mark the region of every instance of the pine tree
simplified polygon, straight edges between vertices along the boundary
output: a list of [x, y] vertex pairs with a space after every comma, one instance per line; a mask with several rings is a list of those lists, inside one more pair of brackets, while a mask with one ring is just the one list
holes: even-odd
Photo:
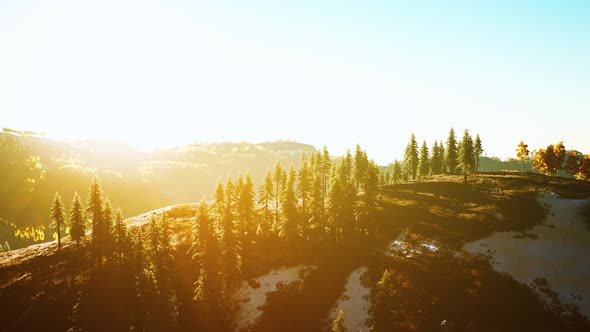
[[443, 172], [444, 158], [444, 154], [442, 146], [442, 141], [440, 147], [437, 141], [435, 139], [431, 152], [432, 152], [431, 163], [431, 172], [433, 175], [442, 174]]
[[521, 141], [518, 146], [516, 150], [517, 159], [521, 161], [522, 169], [523, 174], [524, 172], [524, 162], [529, 156], [530, 151], [528, 149], [528, 145]]
[[114, 234], [115, 236], [115, 254], [120, 265], [128, 254], [128, 249], [129, 241], [127, 233], [127, 228], [123, 221], [122, 213], [120, 209], [117, 209], [115, 216]]
[[74, 194], [70, 211], [70, 216], [69, 220], [70, 232], [71, 239], [77, 243], [75, 244], [79, 247], [81, 240], [85, 235], [86, 229], [86, 224], [84, 216], [84, 209], [80, 200], [80, 198], [76, 191]]
[[225, 189], [221, 181], [218, 181], [216, 189], [214, 196], [213, 210], [217, 220], [221, 220], [225, 214], [226, 202]]
[[332, 332], [347, 332], [347, 330], [345, 326], [344, 315], [343, 311], [341, 309], [336, 319], [333, 322], [332, 328]]
[[392, 181], [394, 183], [400, 183], [402, 180], [402, 167], [400, 162], [396, 159], [393, 164]]
[[90, 187], [89, 192], [86, 209], [90, 215], [92, 223], [92, 244], [96, 258], [102, 256], [105, 243], [104, 236], [103, 204], [103, 200], [101, 187], [97, 177], [95, 177]]
[[58, 246], [58, 250], [61, 249], [61, 244], [62, 230], [65, 226], [65, 217], [64, 206], [61, 200], [60, 196], [56, 191], [53, 201], [51, 209], [51, 228], [55, 230], [57, 234]]
[[332, 222], [335, 234], [336, 241], [342, 239], [347, 240], [351, 238], [354, 228], [355, 215], [354, 214], [354, 208], [356, 205], [357, 192], [356, 187], [350, 176], [350, 167], [346, 156], [340, 163], [337, 171], [334, 175], [332, 181], [330, 193], [330, 210]]
[[111, 254], [114, 248], [113, 229], [113, 213], [109, 198], [107, 197], [105, 200], [103, 210], [103, 224], [104, 222], [103, 232], [102, 236], [104, 241], [104, 253], [108, 255]]
[[459, 145], [458, 158], [458, 164], [461, 169], [464, 176], [465, 183], [467, 180], [467, 176], [474, 168], [474, 161], [473, 142], [471, 137], [467, 129], [465, 129], [464, 134], [462, 140]]
[[385, 175], [385, 184], [387, 185], [391, 184], [391, 174], [388, 170]]
[[297, 199], [295, 193], [296, 172], [293, 166], [291, 166], [287, 180], [287, 183], [282, 192], [281, 205], [283, 216], [283, 223], [280, 235], [289, 243], [294, 243], [300, 236], [300, 227], [299, 216], [297, 210]]
[[239, 196], [236, 204], [236, 208], [238, 219], [239, 217], [240, 232], [242, 236], [247, 233], [250, 234], [254, 231], [255, 211], [255, 197], [254, 186], [251, 177], [247, 172], [245, 179], [242, 183]]
[[379, 189], [378, 177], [379, 171], [378, 167], [372, 159], [368, 165], [366, 173], [363, 180], [364, 193], [361, 197], [362, 203], [362, 211], [358, 214], [362, 214], [363, 224], [361, 227], [366, 231], [372, 228], [376, 218], [376, 213], [378, 201]]
[[418, 167], [418, 172], [420, 177], [425, 177], [429, 175], [430, 175], [430, 161], [428, 148], [425, 140], [424, 140], [420, 150], [420, 153]]
[[407, 145], [404, 158], [405, 166], [408, 172], [409, 177], [413, 180], [416, 180], [417, 176], [418, 164], [419, 160], [418, 151], [418, 146], [415, 135], [412, 132], [411, 136], [410, 141]]
[[284, 181], [283, 182], [284, 176], [284, 171], [281, 166], [279, 161], [275, 166], [273, 178], [274, 182], [275, 194], [274, 193], [275, 203], [274, 205], [275, 209], [275, 219], [274, 223], [273, 228], [280, 226], [280, 201], [281, 193], [283, 189]]
[[230, 179], [228, 180], [225, 187], [226, 205], [223, 218], [220, 223], [221, 227], [221, 245], [223, 270], [228, 278], [231, 285], [233, 286], [233, 282], [237, 280], [241, 272], [241, 245], [235, 221], [232, 197], [235, 189]]
[[362, 189], [362, 183], [369, 164], [365, 151], [362, 150], [358, 143], [356, 146], [354, 157], [354, 179], [357, 189]]
[[272, 222], [271, 215], [271, 204], [274, 199], [274, 187], [272, 175], [268, 169], [263, 183], [259, 189], [259, 198], [258, 203], [261, 207], [262, 211], [262, 219], [260, 222], [259, 228], [261, 232], [265, 234], [270, 230], [270, 226]]
[[474, 149], [475, 167], [475, 171], [479, 171], [480, 162], [480, 158], [484, 150], [483, 149], [481, 140], [479, 134], [477, 134], [474, 143]]
[[312, 184], [312, 179], [310, 171], [305, 154], [303, 154], [301, 160], [300, 167], [297, 174], [297, 196], [301, 203], [301, 210], [300, 214], [303, 221], [306, 222], [308, 221], [307, 215], [308, 216], [310, 193], [311, 188]]
[[160, 228], [156, 218], [152, 213], [148, 226], [149, 231], [150, 249], [153, 256], [157, 255], [156, 254], [160, 249]]
[[322, 212], [323, 214], [323, 201], [322, 190], [321, 175], [316, 173], [313, 177], [313, 181], [312, 184], [310, 202], [311, 200], [311, 218], [316, 226], [324, 222]]
[[456, 138], [455, 133], [452, 127], [449, 132], [449, 135], [446, 142], [445, 157], [444, 161], [446, 170], [451, 174], [456, 174], [457, 165], [458, 151]]
[[201, 302], [210, 312], [214, 312], [220, 308], [222, 303], [221, 298], [223, 283], [223, 279], [220, 270], [220, 252], [219, 241], [211, 219], [207, 202], [203, 199], [199, 206], [196, 220], [198, 232], [199, 245], [193, 244], [202, 248], [198, 255], [200, 262], [200, 271], [198, 279], [195, 283], [194, 300]]
[[325, 213], [325, 208], [327, 201], [330, 177], [330, 172], [332, 168], [332, 159], [330, 155], [326, 146], [324, 145], [322, 154], [321, 163], [322, 186], [323, 188], [322, 195], [323, 199], [322, 208], [322, 218], [324, 218], [326, 214]]

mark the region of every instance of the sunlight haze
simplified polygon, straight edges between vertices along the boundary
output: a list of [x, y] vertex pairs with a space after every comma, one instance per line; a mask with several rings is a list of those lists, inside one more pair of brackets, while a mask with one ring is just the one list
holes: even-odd
[[567, 149], [590, 150], [587, 127], [590, 120], [590, 46], [587, 2], [523, 1], [518, 4], [484, 5], [462, 0], [444, 8], [443, 2], [431, 2], [429, 7], [403, 2], [304, 2], [137, 1], [8, 1], [0, 2], [0, 107], [2, 126], [26, 130], [44, 131], [55, 137], [86, 137], [125, 140], [143, 149], [187, 144], [196, 141], [243, 141], [258, 142], [285, 139], [329, 148], [339, 155], [359, 142], [381, 165], [403, 157], [403, 147], [412, 132], [431, 146], [434, 139], [445, 139], [451, 125], [459, 135], [466, 128], [481, 135], [487, 156], [512, 157], [519, 140], [526, 140], [532, 150], [563, 140]]

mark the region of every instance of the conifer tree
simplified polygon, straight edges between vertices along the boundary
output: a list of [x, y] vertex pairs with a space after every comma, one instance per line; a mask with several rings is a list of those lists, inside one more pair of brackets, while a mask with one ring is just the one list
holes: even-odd
[[299, 217], [297, 211], [297, 199], [295, 193], [296, 172], [293, 166], [291, 166], [285, 187], [284, 188], [282, 194], [281, 204], [283, 216], [283, 223], [280, 235], [289, 243], [295, 242], [300, 236], [300, 226]]
[[307, 222], [308, 218], [307, 219], [309, 207], [310, 192], [312, 184], [312, 179], [310, 171], [305, 154], [302, 154], [301, 160], [300, 167], [297, 174], [297, 194], [298, 198], [301, 202], [301, 217], [304, 222]]
[[103, 200], [101, 187], [97, 177], [95, 177], [90, 187], [89, 192], [86, 209], [90, 215], [92, 224], [92, 244], [96, 258], [102, 255], [105, 240], [104, 237], [105, 230], [103, 216], [104, 218], [103, 209]]
[[341, 309], [336, 319], [333, 322], [332, 328], [332, 332], [347, 332], [347, 330], [345, 326], [344, 315], [343, 311]]
[[217, 220], [221, 220], [223, 217], [225, 213], [226, 204], [225, 189], [221, 181], [218, 181], [216, 189], [214, 196], [213, 211], [215, 215]]
[[64, 206], [58, 193], [56, 191], [53, 201], [51, 209], [51, 228], [55, 230], [57, 234], [58, 246], [58, 250], [61, 249], [61, 244], [62, 230], [65, 226], [65, 217]]
[[409, 177], [413, 180], [416, 180], [419, 160], [418, 150], [418, 146], [415, 135], [412, 132], [410, 140], [406, 148], [404, 160], [405, 164], [405, 168], [407, 169]]
[[90, 215], [92, 223], [92, 246], [96, 254], [98, 255], [98, 248], [103, 245], [103, 238], [102, 238], [104, 226], [102, 206], [103, 205], [102, 190], [98, 181], [98, 178], [95, 177], [90, 186], [90, 189], [88, 193], [88, 200], [86, 203], [86, 210]]
[[442, 146], [442, 141], [440, 147], [437, 141], [435, 140], [431, 151], [432, 155], [431, 160], [431, 173], [434, 175], [441, 174], [443, 173], [444, 159], [444, 152]]
[[[330, 193], [330, 209], [332, 224], [335, 234], [336, 241], [343, 239], [347, 240], [350, 239], [354, 229], [354, 223], [355, 219], [354, 210], [357, 195], [356, 187], [350, 175], [350, 167], [346, 156], [340, 163], [337, 171], [333, 176]], [[341, 231], [341, 236], [339, 235]]]
[[156, 217], [152, 213], [152, 215], [149, 222], [149, 238], [150, 242], [149, 243], [152, 255], [156, 256], [156, 254], [160, 249], [160, 228], [157, 221]]
[[424, 140], [420, 150], [420, 153], [418, 167], [418, 172], [420, 177], [425, 177], [429, 175], [430, 175], [430, 162], [429, 151], [425, 140]]
[[480, 158], [484, 150], [483, 149], [481, 139], [479, 134], [477, 134], [474, 143], [473, 142], [474, 146], [475, 171], [479, 171], [480, 162]]
[[365, 151], [362, 150], [358, 143], [356, 146], [354, 157], [354, 179], [357, 189], [362, 189], [362, 183], [368, 167], [369, 162], [366, 155]]
[[322, 190], [321, 175], [317, 173], [313, 175], [313, 179], [310, 198], [311, 204], [311, 218], [316, 226], [317, 225], [323, 222], [323, 201]]
[[324, 145], [322, 154], [321, 163], [322, 185], [323, 189], [322, 194], [323, 199], [322, 208], [322, 217], [325, 217], [325, 208], [327, 201], [328, 190], [330, 178], [330, 172], [332, 169], [332, 159], [330, 155], [326, 146]]
[[270, 230], [270, 226], [272, 222], [271, 211], [271, 204], [274, 199], [274, 185], [272, 175], [268, 169], [263, 183], [260, 187], [259, 192], [259, 198], [258, 203], [262, 210], [262, 219], [260, 222], [259, 228], [262, 233], [266, 233]]
[[392, 181], [394, 183], [400, 183], [402, 179], [402, 167], [400, 162], [396, 159], [393, 164]]
[[455, 133], [453, 128], [451, 128], [446, 142], [445, 157], [444, 161], [446, 170], [451, 174], [455, 174], [457, 167], [458, 151], [456, 138]]
[[198, 279], [195, 284], [196, 286], [194, 293], [194, 300], [201, 302], [211, 313], [219, 309], [221, 305], [222, 284], [222, 276], [220, 273], [220, 252], [219, 241], [211, 219], [207, 202], [203, 199], [199, 205], [196, 221], [198, 232], [198, 237], [201, 249], [198, 256], [200, 261], [200, 271]]
[[385, 174], [385, 183], [386, 185], [391, 184], [391, 174], [388, 170]]
[[274, 182], [275, 194], [274, 193], [275, 203], [274, 205], [275, 209], [275, 216], [274, 227], [278, 227], [280, 224], [280, 201], [281, 193], [283, 189], [284, 181], [283, 183], [284, 175], [284, 171], [279, 162], [278, 161], [276, 165], [275, 165], [273, 178]]
[[103, 232], [102, 236], [104, 241], [104, 253], [108, 255], [110, 254], [114, 248], [113, 229], [113, 222], [114, 218], [112, 208], [108, 196], [105, 200], [103, 210], [103, 224], [104, 222]]
[[233, 281], [236, 281], [241, 272], [241, 245], [235, 221], [234, 211], [231, 197], [234, 191], [234, 187], [230, 179], [226, 184], [226, 205], [223, 218], [220, 223], [221, 227], [221, 245], [223, 270], [233, 286]]
[[464, 176], [465, 182], [467, 181], [467, 176], [474, 168], [474, 155], [473, 142], [471, 137], [467, 129], [465, 129], [464, 134], [462, 140], [459, 145], [458, 158], [458, 164], [461, 169]]
[[80, 200], [80, 198], [76, 191], [74, 194], [70, 211], [70, 216], [69, 220], [70, 232], [71, 239], [77, 243], [75, 244], [79, 247], [81, 239], [85, 236], [86, 228], [86, 224], [84, 216], [84, 209]]
[[122, 213], [120, 209], [117, 209], [115, 216], [114, 234], [115, 236], [115, 254], [120, 265], [128, 254], [128, 246], [129, 242], [127, 232], [127, 228], [123, 221]]
[[254, 186], [251, 177], [247, 172], [245, 179], [241, 186], [240, 194], [237, 201], [236, 206], [237, 215], [239, 219], [240, 231], [242, 237], [246, 233], [250, 234], [254, 231], [255, 211], [255, 197]]
[[379, 189], [378, 177], [379, 171], [378, 167], [372, 159], [369, 163], [363, 182], [364, 193], [361, 197], [362, 203], [362, 211], [359, 213], [363, 215], [363, 225], [360, 226], [367, 232], [371, 228], [375, 221], [378, 201]]

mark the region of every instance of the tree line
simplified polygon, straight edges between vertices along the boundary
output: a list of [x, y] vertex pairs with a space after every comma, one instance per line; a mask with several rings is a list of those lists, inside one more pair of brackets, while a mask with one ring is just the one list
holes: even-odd
[[406, 146], [403, 160], [400, 161], [396, 159], [388, 171], [380, 173], [380, 184], [386, 184], [399, 183], [403, 181], [416, 181], [432, 175], [445, 174], [455, 174], [460, 173], [464, 175], [466, 180], [467, 174], [479, 171], [479, 160], [483, 152], [482, 142], [479, 134], [473, 139], [469, 131], [465, 129], [461, 140], [458, 142], [454, 129], [451, 127], [446, 142], [435, 140], [430, 150], [425, 139], [419, 147], [416, 137], [412, 132], [410, 140]]

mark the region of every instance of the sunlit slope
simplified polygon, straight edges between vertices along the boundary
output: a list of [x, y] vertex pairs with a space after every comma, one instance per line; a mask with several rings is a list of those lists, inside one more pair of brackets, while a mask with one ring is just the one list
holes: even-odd
[[[368, 272], [363, 280], [374, 292], [386, 269], [397, 275], [390, 285], [404, 291], [392, 292], [400, 302], [390, 301], [386, 303], [405, 303], [391, 317], [383, 307], [370, 307], [371, 322], [381, 330], [396, 329], [409, 330], [411, 325], [421, 330], [436, 330], [443, 319], [458, 321], [467, 313], [474, 326], [518, 331], [522, 326], [505, 327], [518, 321], [529, 326], [547, 326], [543, 330], [569, 330], [554, 314], [547, 311], [528, 288], [493, 271], [487, 263], [455, 255], [465, 243], [485, 237], [495, 230], [510, 230], [523, 231], [542, 220], [547, 210], [536, 201], [536, 192], [554, 192], [565, 197], [583, 197], [590, 194], [590, 185], [579, 181], [526, 174], [489, 174], [470, 175], [466, 185], [460, 176], [433, 177], [427, 182], [398, 184], [382, 187], [376, 239], [368, 248], [335, 248], [323, 251], [291, 250], [278, 241], [272, 250], [256, 249], [256, 244], [248, 243], [248, 250], [244, 251], [244, 280], [252, 280], [275, 268], [300, 264], [310, 264], [318, 267], [295, 288], [282, 288], [270, 294], [259, 322], [252, 327], [254, 331], [286, 330], [317, 330], [325, 325], [324, 319], [329, 317], [345, 288], [348, 276], [359, 268], [366, 267]], [[70, 318], [80, 291], [88, 292], [89, 283], [105, 291], [114, 289], [112, 276], [97, 282], [99, 273], [87, 239], [84, 249], [77, 253], [73, 244], [68, 244], [57, 254], [55, 242], [0, 254], [0, 302], [9, 304], [0, 313], [0, 326], [7, 330], [48, 330], [63, 331], [72, 326]], [[174, 257], [174, 286], [182, 305], [190, 306], [194, 288], [195, 275], [187, 251], [197, 205], [193, 203], [170, 206], [147, 212], [124, 220], [130, 229], [141, 227], [147, 231], [151, 217], [166, 212], [170, 219]], [[411, 257], [386, 255], [388, 243], [397, 238], [400, 232], [408, 232], [405, 240], [408, 246], [435, 243], [439, 250]], [[489, 319], [490, 315], [485, 307], [496, 307], [496, 320]], [[111, 302], [124, 306], [126, 295], [120, 295]], [[304, 252], [292, 259], [292, 251]], [[529, 308], [525, 313], [517, 309], [523, 306]], [[114, 305], [113, 310], [128, 310]], [[85, 310], [104, 310], [98, 307]], [[471, 295], [466, 290], [478, 291]]]

